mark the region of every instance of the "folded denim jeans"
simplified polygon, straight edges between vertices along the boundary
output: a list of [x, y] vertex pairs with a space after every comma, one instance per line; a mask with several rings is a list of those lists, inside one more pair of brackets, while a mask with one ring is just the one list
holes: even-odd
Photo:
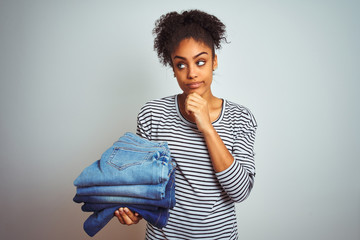
[[139, 205], [134, 204], [110, 203], [90, 203], [86, 202], [82, 207], [82, 211], [94, 211], [94, 213], [88, 217], [83, 226], [85, 231], [89, 236], [93, 236], [105, 226], [114, 216], [114, 212], [121, 207], [127, 207], [132, 211], [137, 213], [154, 226], [158, 228], [163, 228], [167, 223], [169, 216], [169, 208], [172, 208], [175, 206], [175, 172], [173, 172], [170, 177], [169, 181], [166, 187], [166, 197], [170, 197], [172, 203], [168, 209], [168, 207], [157, 207], [156, 205], [148, 204]]
[[148, 160], [132, 166], [125, 169], [119, 169], [114, 165], [108, 164], [108, 168], [113, 168], [106, 170], [98, 168], [101, 160], [98, 160], [88, 167], [84, 169], [78, 178], [74, 182], [75, 187], [102, 186], [106, 185], [110, 186], [127, 185], [154, 185], [168, 182], [168, 174], [172, 169], [171, 164], [167, 164], [160, 161], [154, 160]]
[[[138, 197], [115, 196], [99, 196], [95, 195], [83, 196], [76, 194], [72, 201], [78, 203], [83, 203], [81, 202], [87, 203], [110, 204], [134, 204], [149, 205], [166, 208], [173, 208], [175, 205], [175, 181], [174, 177], [175, 175], [175, 171], [173, 171], [167, 184], [165, 190], [165, 197], [162, 199], [136, 198]], [[133, 186], [136, 187], [136, 185]]]
[[78, 187], [76, 194], [81, 196], [85, 195], [110, 196], [122, 196], [143, 198], [156, 199], [163, 199], [165, 196], [165, 182], [155, 185], [130, 185], [108, 186], [104, 186], [82, 187]]
[[148, 140], [131, 133], [127, 133], [117, 141], [113, 145], [102, 154], [101, 159], [95, 162], [83, 170], [79, 176], [75, 179], [74, 184], [76, 187], [80, 187], [112, 185], [155, 185], [163, 183], [166, 184], [172, 171], [175, 169], [175, 164], [171, 161], [170, 152], [166, 142], [152, 142]]
[[108, 208], [101, 211], [93, 213], [92, 215], [88, 217], [83, 226], [84, 229], [87, 234], [92, 237], [104, 227], [114, 216], [114, 212], [121, 207], [128, 207], [131, 211], [136, 212], [141, 216], [148, 222], [154, 226], [161, 229], [166, 226], [169, 216], [169, 209], [165, 208], [160, 208], [156, 211], [143, 209], [132, 205], [120, 205]]
[[139, 213], [146, 221], [159, 228], [165, 227], [169, 216], [169, 209], [175, 207], [175, 163], [171, 160], [169, 148], [166, 142], [152, 142], [148, 140], [131, 133], [127, 133], [102, 154], [101, 159], [84, 169], [74, 183], [77, 188], [77, 193], [73, 200], [78, 203], [83, 202], [82, 210], [86, 212], [94, 212], [84, 223], [84, 229], [90, 236], [94, 235], [106, 225], [114, 215], [114, 212], [121, 207], [128, 207], [131, 211]]
[[[82, 211], [85, 212], [98, 212], [106, 209], [107, 208], [112, 208], [120, 205], [118, 204], [104, 204], [88, 203], [84, 203], [81, 208]], [[160, 207], [148, 205], [143, 205], [129, 204], [125, 205], [127, 206], [131, 206], [135, 208], [140, 208], [146, 210], [156, 211], [159, 210]]]

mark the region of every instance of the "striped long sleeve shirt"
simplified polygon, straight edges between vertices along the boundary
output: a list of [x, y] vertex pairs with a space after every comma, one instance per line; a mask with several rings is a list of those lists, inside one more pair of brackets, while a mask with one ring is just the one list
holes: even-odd
[[255, 169], [253, 148], [257, 124], [254, 117], [248, 109], [240, 105], [224, 100], [221, 113], [217, 120], [212, 123], [225, 145], [234, 158], [232, 165], [222, 172], [214, 172], [204, 139], [196, 124], [189, 121], [183, 117], [179, 109], [177, 95], [150, 101], [143, 106], [138, 116], [137, 134], [150, 140], [168, 142], [172, 158], [177, 164], [175, 183], [176, 197], [176, 207], [170, 211], [170, 216], [167, 226], [162, 229], [157, 228], [148, 223], [146, 231], [146, 239], [212, 239], [216, 240], [225, 239], [238, 239], [237, 227], [234, 203], [241, 202], [247, 198], [254, 184]]

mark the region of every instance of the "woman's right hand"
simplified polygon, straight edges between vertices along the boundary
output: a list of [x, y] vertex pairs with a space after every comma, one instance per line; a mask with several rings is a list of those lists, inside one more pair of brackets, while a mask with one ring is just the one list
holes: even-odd
[[115, 216], [117, 217], [121, 224], [131, 225], [133, 224], [137, 224], [142, 218], [138, 213], [134, 213], [127, 208], [123, 208], [122, 207], [115, 211]]

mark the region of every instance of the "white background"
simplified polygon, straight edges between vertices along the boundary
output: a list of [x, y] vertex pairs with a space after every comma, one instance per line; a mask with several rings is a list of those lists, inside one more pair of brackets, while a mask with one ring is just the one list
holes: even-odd
[[[236, 205], [240, 239], [275, 239], [279, 240], [322, 239], [360, 239], [360, 216], [359, 131], [360, 113], [358, 93], [360, 89], [360, 32], [359, 2], [347, 0], [244, 1], [50, 1], [0, 0], [0, 7], [0, 207], [0, 239], [89, 239], [81, 227], [88, 214], [82, 212], [79, 205], [71, 202], [76, 190], [72, 182], [85, 167], [100, 158], [101, 154], [126, 131], [135, 132], [137, 112], [146, 101], [180, 92], [171, 70], [161, 66], [153, 49], [152, 31], [155, 20], [164, 13], [196, 8], [214, 14], [226, 24], [229, 43], [218, 52], [219, 67], [215, 74], [213, 88], [215, 95], [246, 106], [254, 113], [259, 125], [255, 147], [257, 174], [254, 190], [246, 201]], [[143, 239], [145, 222], [129, 227], [121, 225], [114, 219], [92, 239]]]

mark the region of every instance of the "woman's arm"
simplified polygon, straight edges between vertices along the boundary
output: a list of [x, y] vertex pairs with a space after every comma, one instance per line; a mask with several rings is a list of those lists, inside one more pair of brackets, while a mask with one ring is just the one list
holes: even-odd
[[215, 172], [221, 172], [230, 167], [234, 160], [233, 157], [224, 144], [222, 140], [214, 128], [211, 122], [209, 108], [207, 101], [199, 95], [195, 93], [188, 95], [185, 101], [185, 109], [186, 113], [193, 116], [197, 125], [199, 131], [201, 131], [205, 140], [212, 164]]
[[212, 125], [210, 120], [210, 116], [206, 100], [195, 94], [189, 95], [185, 103], [185, 109], [193, 115], [199, 131], [202, 132], [206, 143], [215, 173], [221, 185], [234, 202], [240, 202], [246, 199], [250, 192], [253, 186], [255, 173], [253, 146], [255, 138], [256, 123], [250, 112], [243, 111], [239, 120], [242, 126], [240, 131], [236, 134], [234, 146], [231, 154]]
[[222, 140], [214, 128], [211, 126], [208, 130], [203, 132], [203, 134], [208, 150], [210, 158], [212, 162], [213, 168], [215, 172], [221, 172], [225, 170], [231, 166], [234, 160], [234, 158], [233, 157], [224, 144]]

